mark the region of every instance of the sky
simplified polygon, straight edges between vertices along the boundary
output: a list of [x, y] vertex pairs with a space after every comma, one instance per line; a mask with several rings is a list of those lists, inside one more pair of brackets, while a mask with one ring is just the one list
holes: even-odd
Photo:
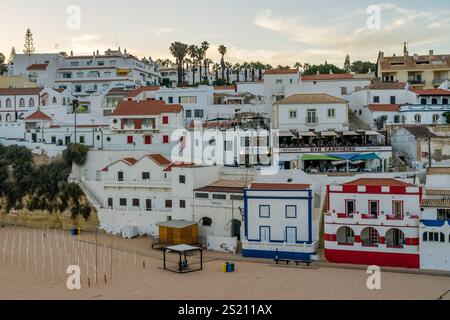
[[[47, 52], [72, 51], [76, 54], [85, 54], [120, 47], [139, 57], [171, 58], [168, 48], [172, 42], [177, 41], [199, 45], [206, 40], [212, 45], [207, 55], [214, 60], [220, 59], [216, 48], [223, 43], [228, 49], [227, 60], [231, 62], [258, 61], [275, 65], [292, 65], [296, 62], [317, 64], [326, 61], [342, 66], [348, 53], [352, 60], [366, 60], [375, 62], [380, 49], [388, 55], [402, 54], [404, 41], [408, 42], [410, 53], [426, 54], [432, 49], [437, 53], [450, 53], [450, 2], [446, 0], [419, 1], [415, 0], [383, 2], [359, 0], [333, 1], [273, 0], [172, 0], [168, 1], [144, 0], [110, 1], [102, 0], [15, 0], [1, 5], [8, 14], [0, 18], [0, 51], [8, 57], [14, 45], [18, 53], [23, 51], [25, 30], [30, 27], [34, 36], [34, 45], [38, 53]], [[376, 19], [378, 11], [380, 19]]]

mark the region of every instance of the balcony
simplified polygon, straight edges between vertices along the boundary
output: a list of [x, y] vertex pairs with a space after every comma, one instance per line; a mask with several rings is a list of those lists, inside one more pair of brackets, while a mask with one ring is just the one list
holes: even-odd
[[408, 83], [411, 85], [424, 85], [425, 83], [425, 81], [420, 79], [412, 79], [408, 80]]
[[125, 180], [123, 181], [103, 181], [103, 183], [104, 187], [125, 188], [145, 188], [166, 189], [170, 189], [172, 186], [171, 182], [161, 181], [157, 181], [135, 180]]
[[378, 216], [374, 216], [369, 214], [363, 213], [358, 212], [354, 214], [341, 213], [335, 212], [329, 212], [325, 214], [325, 222], [328, 223], [351, 224], [358, 224], [374, 226], [387, 225], [394, 227], [399, 227], [406, 226], [413, 227], [419, 226], [419, 215], [409, 215], [400, 216], [393, 214], [385, 214], [383, 213]]
[[440, 86], [443, 82], [449, 80], [447, 79], [437, 79], [433, 80], [433, 85], [438, 86]]
[[318, 125], [319, 121], [319, 118], [317, 117], [306, 117], [305, 121], [306, 125]]

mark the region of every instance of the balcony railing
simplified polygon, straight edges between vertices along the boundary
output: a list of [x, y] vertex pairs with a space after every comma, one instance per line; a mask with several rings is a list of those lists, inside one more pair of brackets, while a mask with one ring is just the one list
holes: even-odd
[[107, 187], [122, 187], [143, 188], [171, 188], [172, 186], [171, 182], [161, 181], [149, 181], [143, 180], [137, 181], [129, 180], [126, 180], [122, 181], [103, 181], [104, 186]]
[[317, 117], [306, 117], [305, 123], [308, 125], [317, 125], [319, 122], [319, 118]]
[[449, 80], [447, 79], [435, 79], [434, 81], [433, 79], [433, 84], [436, 85], [441, 85], [443, 82]]
[[407, 81], [409, 82], [408, 83], [412, 85], [421, 85], [425, 84], [425, 81], [423, 80], [415, 79], [411, 79]]

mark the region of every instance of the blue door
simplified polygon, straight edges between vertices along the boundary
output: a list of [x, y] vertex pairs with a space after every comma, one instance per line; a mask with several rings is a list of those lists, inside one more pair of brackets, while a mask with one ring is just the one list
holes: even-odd
[[297, 243], [297, 228], [295, 227], [287, 227], [286, 230], [286, 242], [289, 244], [293, 244]]

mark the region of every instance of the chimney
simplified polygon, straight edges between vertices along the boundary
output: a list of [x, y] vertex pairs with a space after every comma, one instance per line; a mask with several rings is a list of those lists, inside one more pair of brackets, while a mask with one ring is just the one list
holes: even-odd
[[429, 56], [432, 57], [434, 56], [434, 50], [430, 50], [429, 52]]
[[70, 52], [71, 57], [72, 56], [74, 55], [73, 50]]
[[384, 52], [380, 51], [379, 52], [379, 58], [382, 59], [384, 58]]
[[408, 47], [407, 49], [408, 43], [406, 42], [404, 42], [404, 56], [407, 57], [409, 56]]
[[333, 74], [333, 72], [331, 68], [329, 71], [329, 74]]
[[97, 56], [99, 56], [99, 50], [97, 50], [96, 53]]
[[315, 73], [318, 75], [320, 75], [320, 72], [318, 71]]

